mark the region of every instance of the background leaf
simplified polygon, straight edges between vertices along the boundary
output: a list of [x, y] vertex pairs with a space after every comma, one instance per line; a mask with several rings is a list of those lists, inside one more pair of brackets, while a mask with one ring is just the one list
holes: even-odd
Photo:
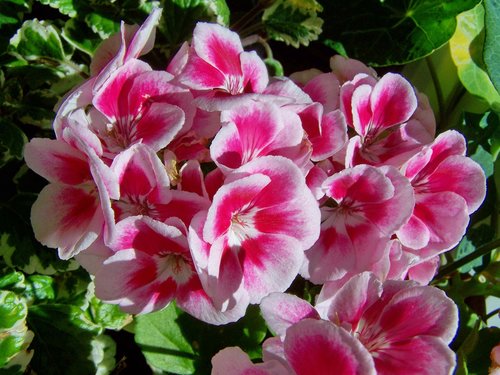
[[480, 4], [474, 8], [466, 12], [461, 14], [457, 17], [458, 23], [456, 31], [450, 41], [451, 56], [458, 70], [458, 74], [460, 79], [467, 91], [482, 98], [493, 108], [500, 109], [500, 95], [493, 85], [484, 67], [482, 56], [484, 35], [483, 31], [484, 25], [484, 7]]
[[355, 0], [350, 2], [326, 0], [320, 0], [323, 6], [325, 23], [321, 37], [329, 45], [336, 42], [340, 42], [349, 56], [361, 60], [365, 63], [376, 66], [398, 65], [416, 60], [428, 55], [446, 43], [454, 33], [456, 25], [456, 16], [460, 13], [471, 8], [477, 4], [479, 0], [448, 1], [434, 0], [415, 0], [411, 1], [389, 0]]
[[35, 353], [30, 366], [38, 373], [49, 375], [55, 374], [84, 375], [95, 373], [94, 363], [90, 360], [92, 348], [91, 341], [97, 331], [96, 327], [86, 321], [82, 310], [75, 306], [60, 304], [42, 304], [29, 307], [28, 325], [35, 334], [32, 344]]
[[484, 61], [491, 80], [499, 93], [500, 91], [500, 0], [484, 0], [485, 14], [484, 23], [485, 21]]
[[317, 14], [324, 8], [315, 0], [303, 0], [297, 1], [283, 0], [273, 1], [272, 6], [265, 10], [262, 18], [266, 31], [270, 38], [278, 41], [282, 41], [297, 48], [301, 45], [308, 46], [311, 41], [317, 40], [319, 35], [322, 31], [323, 21]]
[[0, 168], [4, 165], [9, 161], [13, 159], [21, 160], [23, 156], [23, 148], [25, 143], [27, 143], [27, 138], [25, 134], [15, 125], [11, 122], [6, 119], [0, 118]]
[[210, 374], [211, 364], [211, 358], [219, 351], [228, 346], [239, 346], [252, 358], [261, 358], [261, 344], [267, 333], [267, 328], [265, 322], [261, 316], [258, 306], [250, 306], [245, 316], [237, 322], [221, 326], [213, 326], [200, 321], [183, 312], [176, 308], [172, 302], [168, 307], [159, 312], [138, 316], [135, 328], [136, 341], [141, 348], [149, 364], [155, 368], [177, 374]]
[[182, 312], [172, 303], [161, 311], [148, 314], [137, 316], [135, 330], [135, 340], [140, 347], [144, 354], [148, 363], [154, 368], [176, 374], [193, 374], [195, 370], [194, 362], [195, 358], [195, 351], [192, 345], [184, 336], [181, 328], [178, 324], [178, 319]]

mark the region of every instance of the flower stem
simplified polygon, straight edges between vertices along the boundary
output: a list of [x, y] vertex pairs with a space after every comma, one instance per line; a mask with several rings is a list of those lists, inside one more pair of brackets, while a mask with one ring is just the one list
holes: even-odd
[[457, 270], [461, 267], [474, 260], [477, 258], [481, 257], [500, 247], [500, 238], [497, 239], [478, 247], [474, 252], [450, 264], [445, 266], [440, 270], [436, 276], [436, 279], [439, 279], [452, 273]]

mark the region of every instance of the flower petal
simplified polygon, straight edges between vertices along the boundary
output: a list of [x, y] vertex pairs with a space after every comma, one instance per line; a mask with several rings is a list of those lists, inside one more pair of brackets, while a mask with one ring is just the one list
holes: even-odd
[[268, 326], [273, 333], [279, 336], [283, 339], [285, 337], [287, 329], [294, 324], [306, 318], [320, 319], [319, 315], [312, 305], [306, 301], [294, 295], [282, 293], [272, 293], [262, 299], [260, 304], [261, 312]]
[[356, 374], [363, 375], [376, 374], [374, 364], [370, 355], [360, 342], [343, 329], [330, 322], [319, 320], [306, 319], [289, 328], [284, 343], [286, 357], [297, 375], [328, 375], [333, 373], [340, 375], [352, 375]]

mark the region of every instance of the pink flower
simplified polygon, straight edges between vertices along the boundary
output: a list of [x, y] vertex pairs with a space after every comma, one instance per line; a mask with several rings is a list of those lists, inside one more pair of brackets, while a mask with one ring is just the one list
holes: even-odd
[[376, 375], [373, 360], [361, 343], [344, 330], [326, 321], [305, 319], [289, 327], [281, 349], [280, 358], [266, 358], [270, 353], [266, 353], [266, 344], [269, 340], [264, 343], [264, 363], [254, 364], [249, 360], [247, 355], [238, 348], [226, 348], [215, 355], [212, 359], [212, 375], [232, 374], [237, 375], [251, 374], [260, 375], [280, 375], [288, 374], [305, 375], [314, 374], [320, 375], [324, 374], [355, 375]]
[[417, 109], [418, 103], [417, 97], [411, 84], [398, 74], [388, 73], [377, 81], [373, 76], [362, 74], [356, 75], [353, 80], [345, 83], [341, 89], [341, 107], [347, 119], [348, 124], [352, 126], [358, 135], [350, 139], [347, 150], [346, 159], [346, 166], [362, 164], [380, 165], [387, 164], [398, 167], [410, 157], [421, 150], [424, 145], [432, 141], [433, 129], [426, 122], [427, 116], [413, 116]]
[[129, 216], [144, 215], [163, 222], [170, 218], [175, 217], [182, 220], [187, 227], [194, 216], [197, 212], [206, 210], [210, 205], [210, 201], [195, 193], [179, 190], [171, 190], [169, 178], [163, 165], [153, 150], [147, 146], [139, 143], [122, 152], [115, 158], [111, 167], [119, 181], [121, 194], [120, 199], [112, 202], [112, 206], [118, 222]]
[[203, 286], [216, 305], [223, 310], [237, 299], [240, 294], [248, 294], [250, 303], [257, 303], [266, 295], [273, 291], [285, 290], [295, 278], [302, 263], [305, 249], [309, 248], [316, 240], [319, 232], [319, 209], [315, 200], [305, 183], [304, 177], [298, 168], [286, 158], [275, 156], [266, 156], [252, 160], [228, 176], [224, 184], [213, 197], [212, 205], [205, 215], [199, 214], [194, 220], [197, 224], [190, 227], [190, 246]]
[[[292, 328], [303, 321], [321, 318], [327, 320], [323, 325], [332, 324], [348, 332], [363, 345], [372, 357], [378, 374], [450, 374], [455, 365], [455, 355], [448, 346], [456, 332], [458, 320], [457, 307], [441, 290], [428, 286], [420, 286], [410, 281], [388, 281], [381, 283], [373, 274], [366, 272], [354, 277], [342, 286], [335, 282], [325, 284], [320, 294], [315, 308], [299, 298], [285, 294], [275, 293], [263, 299], [261, 306], [264, 317], [271, 330], [281, 337], [281, 342], [285, 343]], [[295, 312], [292, 319], [288, 313], [290, 308]]]
[[[229, 102], [234, 104], [234, 99], [240, 100], [236, 97], [232, 99], [228, 96], [237, 96], [247, 93], [261, 93], [267, 85], [268, 81], [267, 70], [263, 62], [254, 51], [250, 52], [244, 52], [239, 35], [219, 25], [199, 22], [194, 29], [192, 45], [189, 50], [184, 50], [184, 54], [188, 53], [187, 59], [177, 56], [177, 60], [186, 62], [178, 78], [179, 82], [194, 90], [207, 91], [206, 95], [199, 98], [198, 104], [208, 110], [220, 110], [224, 106], [224, 98], [229, 99]], [[174, 70], [179, 71], [178, 67]]]
[[184, 126], [186, 119], [186, 114], [178, 105], [188, 109], [192, 100], [192, 95], [187, 91], [171, 84], [172, 77], [168, 72], [152, 71], [149, 65], [139, 60], [132, 59], [111, 73], [109, 78], [95, 94], [92, 101], [99, 113], [93, 112], [92, 127], [106, 147], [107, 156], [111, 159], [121, 151], [138, 142], [146, 144], [157, 151], [169, 144]]
[[325, 281], [338, 279], [369, 270], [373, 270], [387, 253], [390, 238], [408, 219], [412, 212], [414, 203], [413, 192], [408, 180], [392, 167], [383, 167], [379, 168], [366, 165], [360, 165], [353, 168], [346, 169], [326, 179], [321, 187], [329, 199], [321, 206], [322, 220], [320, 237], [313, 247], [305, 252], [306, 260], [301, 270], [303, 276], [315, 283], [324, 283]]
[[252, 160], [267, 155], [279, 155], [288, 157], [297, 163], [300, 168], [303, 160], [309, 160], [309, 150], [302, 148], [304, 134], [300, 119], [294, 112], [279, 107], [272, 103], [250, 102], [244, 106], [233, 110], [223, 111], [221, 115], [222, 127], [213, 140], [210, 148], [211, 156], [214, 161], [225, 174], [229, 173]]
[[325, 113], [322, 105], [318, 103], [314, 103], [298, 111], [304, 131], [312, 145], [312, 149], [311, 160], [317, 162], [328, 158], [332, 156], [342, 148], [347, 143], [347, 125], [344, 116], [340, 110], [336, 110]]
[[417, 254], [423, 261], [453, 247], [459, 242], [465, 231], [469, 221], [469, 215], [479, 207], [485, 197], [486, 189], [485, 175], [480, 166], [472, 160], [465, 156], [466, 148], [465, 140], [461, 134], [455, 131], [448, 131], [439, 135], [433, 143], [409, 161], [403, 168], [405, 176], [410, 180], [415, 193], [415, 207], [409, 222], [397, 231], [398, 238], [407, 250]]
[[132, 26], [126, 25], [122, 22], [120, 32], [111, 37], [100, 45], [96, 52], [90, 65], [91, 73], [92, 77], [75, 88], [68, 93], [57, 109], [57, 114], [54, 121], [53, 126], [56, 136], [59, 139], [62, 135], [62, 125], [61, 120], [69, 115], [69, 113], [79, 108], [84, 108], [92, 103], [93, 96], [97, 90], [99, 90], [113, 72], [128, 61], [148, 52], [152, 49], [154, 41], [154, 35], [155, 27], [161, 15], [161, 9], [155, 7], [149, 16], [141, 26]]
[[112, 213], [108, 204], [110, 198], [118, 198], [119, 194], [117, 180], [109, 168], [99, 158], [101, 151], [99, 142], [91, 132], [80, 124], [69, 124], [63, 132], [63, 138], [68, 141], [34, 138], [25, 147], [24, 155], [27, 165], [50, 182], [40, 193], [32, 208], [31, 219], [36, 238], [44, 245], [59, 249], [59, 256], [63, 259], [68, 259], [90, 246], [103, 232], [105, 228], [105, 222], [112, 223]]
[[117, 236], [108, 244], [113, 253], [95, 271], [96, 296], [107, 302], [120, 305], [124, 311], [136, 314], [149, 312], [161, 309], [175, 298], [179, 307], [197, 318], [212, 324], [225, 324], [236, 320], [243, 316], [245, 310], [238, 306], [234, 309], [229, 309], [223, 313], [215, 309], [210, 299], [203, 290], [191, 257], [186, 236], [186, 228], [178, 219], [171, 219], [164, 223], [145, 216], [131, 216], [117, 223]]

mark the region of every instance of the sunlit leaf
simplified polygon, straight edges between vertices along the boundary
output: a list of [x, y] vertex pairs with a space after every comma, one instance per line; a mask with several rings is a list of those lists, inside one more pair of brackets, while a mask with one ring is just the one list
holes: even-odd
[[136, 317], [135, 336], [135, 341], [140, 347], [149, 365], [157, 369], [167, 371], [176, 374], [195, 374], [195, 368], [194, 362], [195, 358], [195, 351], [191, 343], [185, 338], [182, 328], [179, 324], [178, 319], [182, 312], [172, 304], [160, 311]]
[[16, 354], [20, 351], [23, 345], [27, 329], [25, 322], [27, 311], [26, 303], [13, 292], [10, 291], [0, 290], [0, 367], [2, 367]]
[[0, 276], [0, 289], [11, 289], [12, 287], [16, 287], [16, 284], [19, 285], [23, 283], [25, 279], [25, 278], [23, 273], [16, 271], [14, 271], [8, 270], [11, 271], [7, 273]]
[[122, 311], [121, 310], [118, 305], [109, 304], [101, 301], [94, 296], [90, 298], [88, 311], [89, 311], [92, 320], [95, 324], [100, 326], [103, 330], [106, 329], [119, 330], [132, 321], [132, 316]]
[[361, 60], [365, 63], [372, 65], [382, 66], [402, 64], [416, 60], [428, 55], [446, 43], [454, 33], [456, 26], [456, 15], [475, 6], [480, 0], [447, 1], [435, 0], [415, 0], [411, 1], [389, 0], [355, 0], [347, 2], [343, 1], [319, 0], [324, 8], [323, 16], [325, 21], [321, 38], [329, 44], [340, 42], [349, 56]]
[[483, 32], [484, 24], [484, 7], [480, 4], [474, 8], [462, 14], [457, 17], [458, 21], [457, 29], [450, 41], [450, 47], [452, 59], [457, 67], [459, 77], [464, 86], [471, 94], [476, 95], [485, 100], [492, 108], [500, 109], [500, 95], [493, 85], [485, 69], [482, 56], [484, 36]]
[[282, 41], [297, 48], [301, 45], [307, 46], [312, 41], [317, 40], [319, 35], [322, 31], [323, 21], [317, 14], [322, 11], [322, 6], [315, 0], [279, 0], [272, 3], [272, 6], [265, 10], [262, 18], [266, 31], [271, 39]]
[[120, 23], [112, 19], [108, 16], [99, 13], [93, 12], [85, 15], [85, 21], [89, 27], [103, 39], [104, 39], [119, 31], [120, 27]]
[[37, 0], [39, 1], [43, 4], [59, 10], [59, 12], [70, 17], [75, 17], [77, 13], [77, 10], [74, 4], [75, 0]]
[[500, 0], [484, 0], [483, 2], [485, 9], [485, 19], [484, 17], [485, 26], [484, 61], [491, 80], [499, 93], [500, 91]]
[[67, 57], [60, 38], [58, 30], [52, 25], [45, 21], [35, 20], [29, 20], [24, 22], [21, 28], [11, 40], [11, 46], [16, 49], [14, 50], [28, 60], [32, 60], [49, 59], [55, 61], [64, 61]]
[[31, 275], [26, 278], [25, 285], [25, 289], [23, 292], [23, 296], [29, 301], [35, 302], [55, 300], [54, 281], [52, 277], [44, 275]]
[[136, 340], [150, 365], [165, 371], [178, 374], [210, 374], [210, 362], [212, 357], [223, 348], [229, 346], [239, 346], [252, 358], [261, 358], [261, 344], [267, 333], [267, 328], [258, 307], [254, 306], [249, 307], [245, 316], [237, 322], [221, 326], [213, 326], [202, 322], [181, 311], [172, 304], [161, 311], [137, 317], [135, 329]]

